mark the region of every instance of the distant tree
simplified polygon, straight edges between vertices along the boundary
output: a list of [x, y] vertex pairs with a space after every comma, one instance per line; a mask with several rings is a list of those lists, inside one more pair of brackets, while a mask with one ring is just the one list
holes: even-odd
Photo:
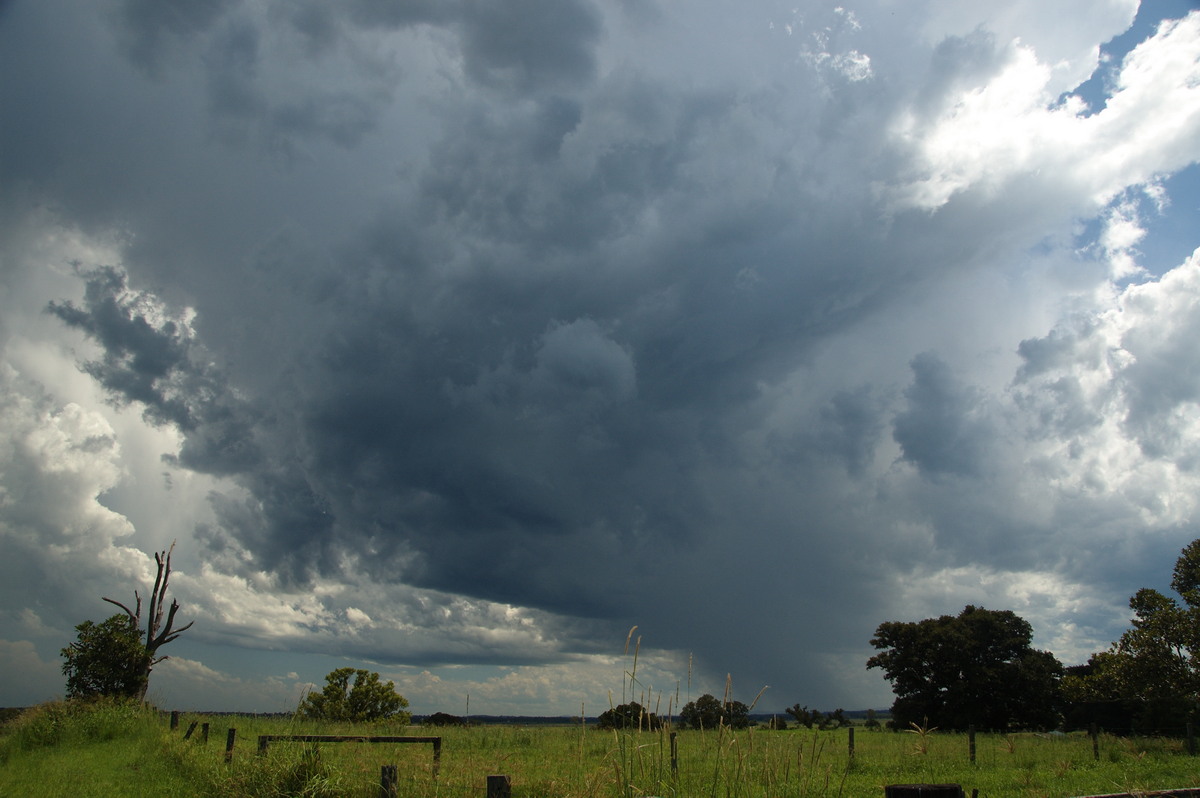
[[684, 705], [680, 713], [681, 722], [686, 726], [695, 729], [711, 729], [721, 725], [736, 729], [745, 729], [750, 725], [748, 704], [738, 701], [723, 703], [710, 694], [704, 694], [699, 698]]
[[89, 620], [75, 628], [80, 633], [77, 641], [62, 650], [64, 674], [68, 677], [68, 696], [113, 695], [144, 701], [152, 667], [168, 657], [156, 655], [160, 648], [176, 639], [194, 624], [193, 621], [175, 630], [174, 625], [179, 606], [178, 601], [172, 600], [164, 621], [163, 617], [171, 566], [172, 545], [168, 550], [155, 553], [157, 573], [148, 608], [144, 642], [138, 642], [142, 620], [142, 596], [135, 590], [135, 610], [111, 598], [103, 597], [104, 601], [120, 607], [126, 615], [111, 617], [98, 626]]
[[842, 708], [838, 708], [832, 712], [827, 713], [819, 720], [819, 729], [823, 730], [847, 727], [852, 725], [851, 721], [846, 718]]
[[60, 651], [64, 661], [62, 670], [67, 679], [66, 692], [68, 698], [86, 698], [105, 696], [133, 699], [139, 699], [145, 694], [149, 655], [141, 641], [139, 628], [124, 614], [115, 614], [99, 624], [89, 620], [76, 626], [77, 640]]
[[[798, 703], [787, 709], [785, 711], [794, 718], [798, 725], [811, 729], [814, 723], [814, 712], [809, 710], [807, 706], [802, 707]], [[817, 715], [821, 714], [818, 711]]]
[[598, 718], [598, 729], [623, 729], [656, 730], [662, 727], [662, 720], [656, 715], [648, 711], [637, 702], [631, 702], [613, 707], [603, 712]]
[[743, 702], [734, 700], [729, 702], [724, 705], [724, 713], [723, 715], [726, 725], [733, 729], [744, 729], [750, 727], [749, 710], [749, 706]]
[[331, 671], [326, 677], [326, 684], [320, 693], [311, 692], [303, 699], [297, 713], [305, 718], [342, 721], [363, 722], [389, 720], [405, 724], [411, 719], [411, 713], [403, 711], [408, 705], [408, 701], [395, 691], [393, 682], [382, 683], [378, 673], [347, 667]]
[[424, 725], [433, 726], [466, 726], [467, 722], [461, 717], [442, 712], [436, 712], [426, 718], [423, 722]]
[[872, 730], [877, 730], [881, 728], [881, 725], [878, 720], [876, 711], [873, 709], [868, 709], [866, 712], [866, 716], [863, 727]]
[[720, 725], [722, 719], [720, 702], [710, 694], [705, 694], [699, 698], [684, 705], [680, 712], [680, 720], [683, 725], [694, 729], [714, 728]]
[[1142, 588], [1131, 598], [1129, 604], [1134, 613], [1132, 625], [1108, 651], [1094, 654], [1086, 665], [1071, 669], [1063, 684], [1069, 698], [1076, 703], [1123, 704], [1129, 721], [1145, 732], [1178, 728], [1195, 719], [1200, 698], [1200, 538], [1185, 546], [1175, 564], [1171, 586], [1182, 601], [1166, 596], [1154, 589]]
[[845, 717], [843, 709], [839, 708], [829, 713], [824, 713], [818, 710], [809, 710], [807, 706], [802, 707], [797, 703], [785, 711], [796, 720], [798, 724], [810, 729], [815, 726], [820, 730], [826, 730], [832, 728], [839, 728], [851, 725], [850, 721]]
[[1031, 648], [1032, 627], [1015, 613], [967, 606], [958, 616], [947, 616], [915, 622], [887, 622], [880, 625], [870, 643], [882, 652], [868, 659], [867, 668], [882, 668], [897, 697], [892, 709], [893, 724], [902, 728], [912, 723], [962, 730], [972, 725], [982, 729], [1037, 728], [1055, 727], [1059, 722], [1061, 665], [1051, 653]]

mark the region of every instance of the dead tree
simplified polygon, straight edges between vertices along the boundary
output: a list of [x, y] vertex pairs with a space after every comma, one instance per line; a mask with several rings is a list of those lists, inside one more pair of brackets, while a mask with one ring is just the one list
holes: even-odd
[[[153, 666], [166, 659], [166, 656], [156, 656], [159, 648], [175, 639], [194, 624], [194, 620], [175, 630], [174, 623], [180, 605], [173, 598], [166, 614], [165, 624], [163, 617], [171, 566], [171, 556], [175, 543], [167, 551], [154, 553], [157, 569], [157, 573], [148, 608], [146, 627], [144, 670], [138, 701], [143, 700], [147, 689], [149, 676]], [[127, 613], [136, 628], [141, 628], [142, 598], [135, 589], [135, 611], [122, 603], [107, 597], [101, 597], [106, 601], [119, 607]]]

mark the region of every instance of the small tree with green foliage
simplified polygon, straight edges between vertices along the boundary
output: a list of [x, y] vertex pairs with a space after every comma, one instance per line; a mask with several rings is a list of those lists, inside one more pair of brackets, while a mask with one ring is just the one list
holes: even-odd
[[607, 709], [598, 718], [598, 728], [607, 730], [616, 729], [632, 729], [652, 731], [661, 728], [662, 722], [658, 716], [650, 712], [637, 702], [631, 702]]
[[683, 724], [694, 729], [711, 729], [722, 725], [735, 729], [742, 729], [750, 727], [749, 708], [745, 703], [738, 701], [723, 703], [710, 694], [704, 694], [699, 698], [684, 705], [680, 713], [680, 719]]
[[298, 709], [298, 715], [312, 719], [358, 722], [391, 721], [406, 725], [411, 720], [411, 713], [404, 711], [409, 705], [407, 700], [395, 691], [393, 682], [382, 683], [378, 673], [347, 667], [331, 671], [326, 677], [326, 684], [320, 693], [312, 692], [305, 696]]
[[[154, 554], [157, 570], [155, 582], [150, 594], [145, 623], [145, 634], [143, 646], [146, 656], [139, 661], [143, 670], [140, 693], [135, 698], [143, 700], [153, 666], [168, 658], [157, 653], [160, 648], [176, 639], [193, 625], [194, 621], [178, 628], [173, 627], [180, 607], [174, 598], [166, 608], [166, 599], [171, 569], [171, 557], [175, 543], [169, 549]], [[107, 597], [102, 597], [104, 601], [121, 608], [125, 613], [132, 627], [137, 631], [143, 622], [142, 614], [143, 604], [141, 593], [134, 590], [135, 606], [131, 610], [126, 604]], [[164, 609], [167, 614], [164, 621]]]
[[[1200, 714], [1200, 538], [1185, 546], [1175, 564], [1171, 586], [1182, 602], [1151, 588], [1143, 588], [1131, 597], [1129, 604], [1134, 613], [1132, 625], [1108, 651], [1094, 654], [1085, 666], [1075, 667], [1064, 681], [1067, 694], [1075, 705], [1091, 705], [1091, 710], [1119, 706], [1140, 732], [1180, 730]], [[1112, 725], [1117, 719], [1112, 717], [1107, 724]]]
[[99, 624], [89, 620], [76, 626], [77, 640], [60, 651], [64, 661], [62, 669], [67, 679], [66, 692], [68, 698], [88, 698], [107, 696], [120, 698], [139, 699], [144, 696], [151, 657], [140, 638], [140, 630], [131, 618], [123, 614], [115, 614]]

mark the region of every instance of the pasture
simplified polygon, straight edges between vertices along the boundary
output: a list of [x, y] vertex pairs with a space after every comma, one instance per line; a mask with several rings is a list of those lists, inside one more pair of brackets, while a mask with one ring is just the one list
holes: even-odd
[[[976, 763], [969, 762], [967, 735], [856, 730], [854, 757], [848, 751], [848, 730], [677, 731], [677, 759], [672, 763], [670, 732], [602, 731], [586, 726], [528, 727], [497, 725], [434, 729], [380, 725], [349, 726], [247, 716], [188, 716], [172, 731], [166, 715], [134, 707], [101, 703], [85, 710], [58, 704], [42, 706], [7, 724], [0, 734], [0, 795], [41, 796], [363, 796], [379, 796], [381, 765], [397, 765], [398, 795], [420, 798], [485, 798], [487, 775], [508, 774], [514, 798], [630, 798], [649, 795], [694, 798], [784, 798], [804, 796], [881, 796], [887, 784], [956, 782], [984, 798], [1070, 796], [1136, 792], [1200, 785], [1200, 758], [1188, 756], [1180, 740], [1099, 736], [1098, 759], [1088, 735], [976, 735]], [[436, 776], [430, 744], [272, 743], [265, 755], [258, 754], [259, 734], [438, 735], [443, 739]], [[198, 733], [183, 739], [192, 721], [210, 723], [207, 742]], [[231, 757], [226, 759], [227, 728], [238, 729]]]

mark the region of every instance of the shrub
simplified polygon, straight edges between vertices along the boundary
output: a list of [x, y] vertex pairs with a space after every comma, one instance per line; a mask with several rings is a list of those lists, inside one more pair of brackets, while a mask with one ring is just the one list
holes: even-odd
[[390, 720], [405, 724], [411, 719], [411, 713], [403, 711], [409, 702], [395, 691], [393, 682], [381, 683], [377, 673], [347, 667], [337, 669], [329, 673], [326, 678], [327, 684], [320, 693], [310, 692], [301, 703], [298, 712], [302, 717], [325, 720], [360, 722]]

